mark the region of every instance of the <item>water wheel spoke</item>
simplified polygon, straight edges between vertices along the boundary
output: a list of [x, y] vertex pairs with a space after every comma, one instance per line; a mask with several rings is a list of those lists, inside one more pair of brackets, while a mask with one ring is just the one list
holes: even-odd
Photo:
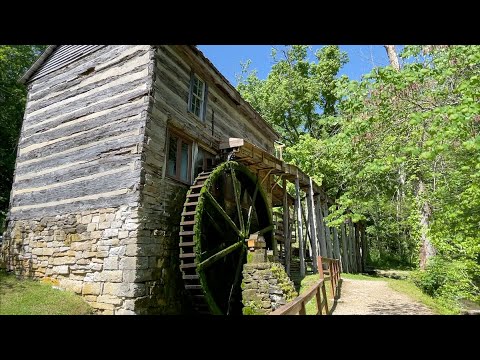
[[231, 314], [230, 313], [232, 297], [234, 288], [236, 287], [239, 281], [240, 277], [243, 267], [243, 257], [245, 250], [245, 246], [241, 247], [241, 251], [237, 265], [235, 276], [234, 280], [231, 287], [228, 302], [228, 306], [227, 315]]
[[216, 219], [207, 211], [205, 211], [205, 212], [210, 220], [211, 220], [210, 224], [216, 229], [219, 234], [223, 234], [225, 230], [221, 228], [218, 224]]
[[211, 256], [199, 263], [197, 267], [197, 271], [199, 270], [203, 270], [208, 267], [212, 265], [219, 260], [230, 254], [232, 252], [238, 249], [244, 245], [244, 240], [242, 239], [236, 243], [226, 248]]
[[269, 226], [268, 226], [256, 232], [259, 235], [261, 235], [269, 231], [273, 230], [274, 226], [275, 225], [271, 225]]
[[181, 222], [182, 228], [178, 235], [183, 236], [181, 244], [180, 267], [186, 290], [197, 305], [199, 298], [204, 311], [213, 314], [241, 315], [242, 311], [241, 285], [243, 265], [246, 259], [246, 250], [245, 237], [259, 229], [264, 235], [267, 247], [272, 243], [271, 228], [272, 220], [269, 214], [269, 202], [262, 190], [256, 176], [244, 166], [233, 161], [228, 161], [218, 165], [213, 172], [201, 174], [195, 181], [184, 205]]
[[246, 230], [245, 234], [248, 236], [250, 232], [251, 220], [253, 211], [255, 204], [256, 198], [258, 193], [259, 187], [258, 181], [257, 180], [255, 190], [253, 196], [251, 205], [248, 212], [248, 217], [247, 221]]
[[210, 193], [210, 192], [206, 191], [205, 193], [206, 199], [207, 197], [214, 207], [219, 213], [226, 221], [229, 224], [239, 237], [243, 237], [241, 232], [233, 221], [221, 206]]
[[238, 189], [239, 183], [237, 183], [237, 179], [233, 167], [231, 167], [232, 182], [234, 190], [235, 203], [236, 203], [237, 210], [241, 232], [244, 233], [245, 229], [244, 225], [244, 221], [241, 209], [241, 205], [240, 200], [241, 202], [239, 187]]

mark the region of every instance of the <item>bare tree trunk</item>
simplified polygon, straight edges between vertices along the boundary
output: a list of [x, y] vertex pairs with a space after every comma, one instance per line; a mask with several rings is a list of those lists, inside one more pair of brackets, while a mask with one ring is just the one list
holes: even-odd
[[436, 251], [428, 236], [429, 221], [431, 214], [431, 210], [430, 206], [427, 201], [422, 198], [425, 192], [425, 185], [422, 179], [420, 179], [417, 186], [417, 197], [420, 201], [420, 215], [421, 237], [420, 260], [419, 265], [420, 269], [424, 270], [429, 259], [435, 255]]
[[394, 45], [384, 45], [385, 48], [389, 59], [390, 65], [397, 71], [401, 70], [400, 69], [400, 67], [397, 54]]

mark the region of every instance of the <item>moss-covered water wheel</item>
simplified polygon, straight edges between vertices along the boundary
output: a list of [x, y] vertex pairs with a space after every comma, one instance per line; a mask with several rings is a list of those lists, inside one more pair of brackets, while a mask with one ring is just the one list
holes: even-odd
[[215, 314], [242, 314], [241, 291], [242, 269], [246, 259], [246, 240], [254, 233], [263, 234], [268, 248], [271, 248], [273, 226], [270, 210], [267, 199], [256, 176], [244, 166], [232, 161], [228, 161], [218, 166], [211, 172], [200, 173], [188, 192], [182, 215], [180, 235], [180, 265], [186, 289], [191, 295], [194, 307], [197, 312]]

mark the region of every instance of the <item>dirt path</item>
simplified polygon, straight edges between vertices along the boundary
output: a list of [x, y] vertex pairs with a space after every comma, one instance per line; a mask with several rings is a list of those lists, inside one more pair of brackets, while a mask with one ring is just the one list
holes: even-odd
[[424, 305], [413, 300], [408, 296], [391, 289], [386, 281], [357, 280], [343, 279], [340, 296], [332, 315], [430, 315], [434, 313]]

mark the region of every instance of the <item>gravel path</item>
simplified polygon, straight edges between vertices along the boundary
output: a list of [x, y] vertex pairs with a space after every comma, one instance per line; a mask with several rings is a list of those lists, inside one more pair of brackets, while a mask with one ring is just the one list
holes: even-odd
[[332, 315], [428, 315], [433, 315], [432, 311], [424, 305], [413, 300], [408, 296], [391, 289], [385, 281], [357, 280], [343, 279], [341, 287], [340, 297], [334, 310]]

